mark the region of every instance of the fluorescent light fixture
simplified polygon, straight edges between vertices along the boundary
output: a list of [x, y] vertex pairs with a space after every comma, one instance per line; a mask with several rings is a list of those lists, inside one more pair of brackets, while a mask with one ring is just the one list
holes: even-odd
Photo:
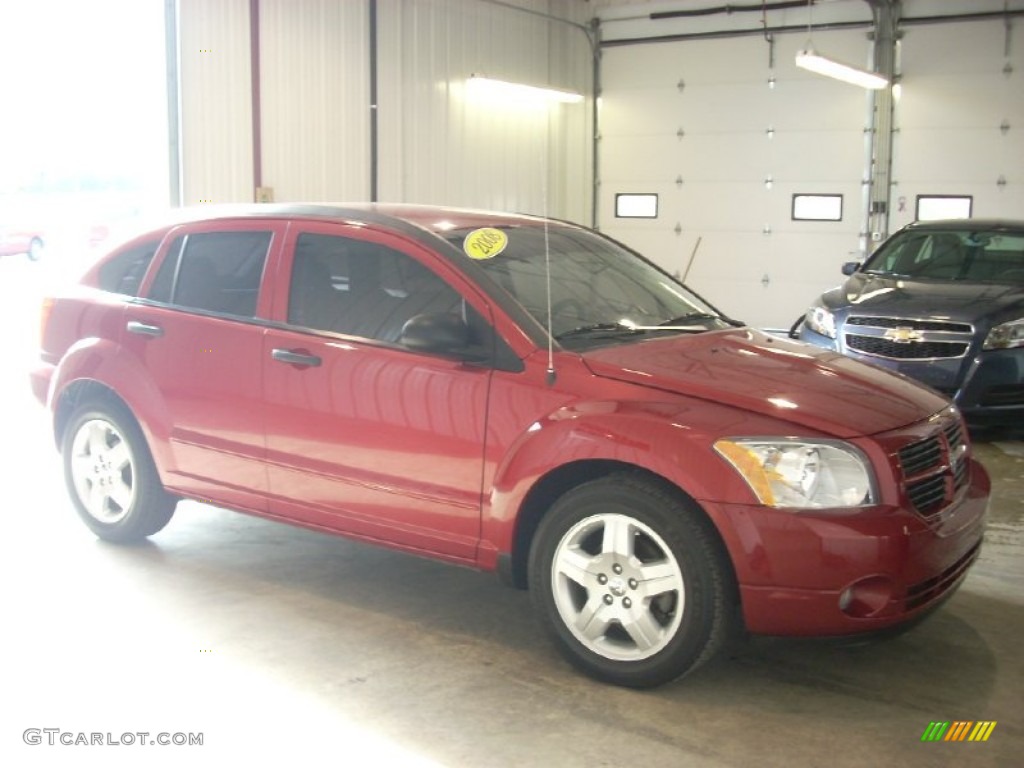
[[889, 83], [887, 79], [876, 73], [856, 68], [822, 56], [812, 49], [808, 48], [797, 53], [795, 61], [796, 66], [809, 71], [869, 89], [874, 90], [885, 88]]
[[472, 95], [494, 100], [511, 101], [577, 103], [583, 100], [582, 94], [575, 92], [492, 79], [481, 75], [473, 74], [466, 81], [468, 92]]

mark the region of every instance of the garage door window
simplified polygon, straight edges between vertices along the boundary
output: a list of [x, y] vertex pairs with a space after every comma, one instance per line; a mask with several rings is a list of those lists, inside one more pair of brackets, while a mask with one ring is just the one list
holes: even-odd
[[843, 212], [843, 196], [839, 194], [794, 194], [792, 198], [792, 220], [797, 221], [841, 221]]

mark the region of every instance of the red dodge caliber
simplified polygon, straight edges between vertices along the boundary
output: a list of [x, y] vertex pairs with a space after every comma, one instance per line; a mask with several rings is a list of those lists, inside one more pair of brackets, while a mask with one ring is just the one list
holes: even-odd
[[912, 623], [952, 594], [979, 553], [990, 486], [957, 412], [943, 397], [906, 379], [817, 348], [766, 335], [732, 320], [647, 260], [591, 230], [541, 218], [427, 207], [292, 205], [213, 210], [144, 234], [102, 258], [74, 289], [44, 301], [41, 363], [31, 376], [35, 394], [50, 408], [70, 498], [84, 522], [101, 538], [128, 542], [162, 530], [180, 498], [197, 499], [256, 515], [497, 572], [513, 585], [529, 589], [555, 642], [575, 665], [601, 680], [640, 688], [675, 679], [711, 657], [735, 632], [843, 637]]

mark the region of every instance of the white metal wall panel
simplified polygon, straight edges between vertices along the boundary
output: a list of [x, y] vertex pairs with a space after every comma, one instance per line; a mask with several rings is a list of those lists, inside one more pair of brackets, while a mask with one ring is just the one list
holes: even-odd
[[905, 30], [901, 45], [901, 93], [896, 110], [891, 225], [893, 229], [913, 220], [917, 195], [973, 195], [973, 216], [1020, 218], [1024, 213], [1024, 28], [1018, 21], [1012, 25], [1008, 42], [1006, 28], [1001, 19], [950, 24], [912, 26]]
[[247, 0], [179, 0], [179, 40], [182, 194], [183, 204], [251, 202], [253, 198], [251, 69], [249, 39], [249, 5]]
[[[467, 100], [465, 81], [471, 74], [589, 94], [591, 87], [591, 55], [585, 35], [580, 30], [536, 15], [477, 0], [381, 0], [379, 7], [381, 68], [379, 84], [380, 156], [380, 192], [381, 200], [459, 205], [555, 215], [589, 224], [591, 191], [589, 172], [592, 132], [589, 102], [528, 108], [515, 104], [484, 104]], [[525, 2], [520, 5], [544, 13], [583, 16], [583, 4], [563, 2]]]
[[[799, 34], [776, 36], [773, 68], [769, 68], [769, 45], [761, 36], [610, 47], [603, 52], [599, 168], [600, 180], [599, 219], [602, 230], [635, 247], [672, 272], [684, 273], [694, 248], [700, 243], [686, 282], [726, 312], [761, 327], [787, 328], [821, 290], [839, 282], [841, 264], [856, 257], [863, 217], [863, 180], [868, 98], [864, 90], [796, 70], [793, 57], [807, 40]], [[794, 193], [843, 194], [844, 211], [840, 222], [792, 222], [791, 204]], [[854, 63], [866, 63], [870, 50], [864, 31], [815, 32], [814, 45], [831, 56]], [[614, 199], [617, 192], [658, 192], [661, 206], [657, 220], [615, 219]]]
[[260, 0], [262, 184], [273, 189], [275, 201], [352, 201], [368, 199], [370, 188], [370, 151], [369, 36], [367, 3], [341, 0]]

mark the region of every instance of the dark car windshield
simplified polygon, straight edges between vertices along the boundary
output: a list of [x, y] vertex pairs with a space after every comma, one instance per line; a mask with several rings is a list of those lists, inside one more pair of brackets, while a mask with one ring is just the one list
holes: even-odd
[[550, 265], [551, 327], [554, 337], [565, 346], [575, 348], [631, 340], [657, 334], [699, 332], [731, 326], [719, 312], [657, 268], [609, 240], [589, 232], [562, 226], [553, 226], [546, 230], [536, 227], [515, 227], [445, 232], [445, 237], [478, 263], [510, 295], [543, 326], [548, 327], [547, 276]]
[[866, 262], [861, 271], [877, 274], [937, 280], [1024, 284], [1024, 232], [1013, 232], [960, 229], [930, 231], [909, 230], [893, 238]]

